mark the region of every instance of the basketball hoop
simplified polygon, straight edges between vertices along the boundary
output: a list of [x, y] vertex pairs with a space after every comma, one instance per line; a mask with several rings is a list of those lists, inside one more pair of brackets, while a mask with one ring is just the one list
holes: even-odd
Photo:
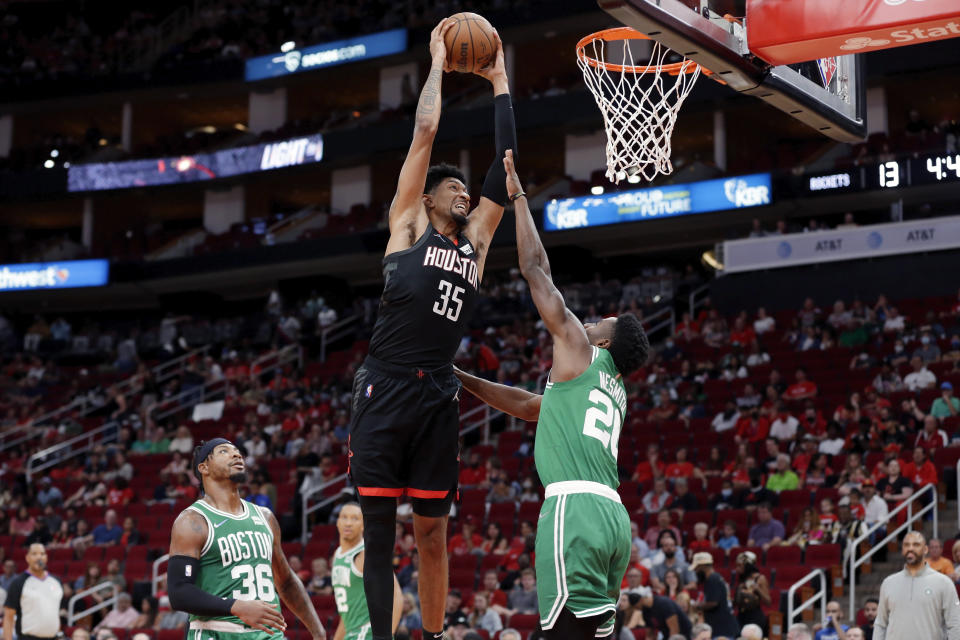
[[[606, 151], [607, 165], [606, 178], [617, 184], [628, 176], [641, 175], [649, 181], [659, 174], [669, 175], [673, 170], [671, 162], [671, 137], [679, 110], [701, 73], [712, 75], [709, 71], [685, 57], [679, 62], [666, 62], [673, 51], [632, 28], [620, 27], [596, 32], [581, 39], [577, 45], [577, 62], [603, 116], [607, 140]], [[629, 44], [635, 40], [648, 40], [651, 44], [651, 55], [646, 64], [636, 64]], [[607, 42], [623, 41], [623, 63], [607, 62]]]

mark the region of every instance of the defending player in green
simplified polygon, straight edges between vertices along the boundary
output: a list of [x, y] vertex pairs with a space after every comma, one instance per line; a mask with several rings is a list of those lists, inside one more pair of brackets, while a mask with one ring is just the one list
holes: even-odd
[[[339, 545], [335, 552], [332, 563], [332, 584], [340, 620], [333, 640], [368, 640], [370, 636], [370, 620], [363, 580], [364, 551], [363, 528], [363, 520], [360, 504], [353, 502], [343, 504], [336, 523], [339, 534]], [[395, 633], [402, 615], [403, 597], [399, 584], [394, 575], [394, 590], [392, 628]]]
[[187, 640], [282, 640], [286, 624], [280, 610], [281, 601], [297, 616], [315, 640], [325, 640], [326, 634], [301, 580], [292, 571], [282, 550], [279, 524], [271, 511], [241, 499], [237, 487], [247, 481], [242, 453], [229, 440], [218, 437], [195, 448], [192, 468], [203, 489], [202, 497], [181, 512], [174, 524], [171, 536], [168, 581], [169, 596], [172, 608], [191, 614]]
[[618, 495], [617, 446], [627, 404], [623, 378], [645, 363], [650, 345], [640, 320], [630, 313], [585, 325], [569, 310], [553, 282], [547, 256], [533, 222], [514, 164], [512, 151], [507, 150], [504, 162], [507, 174], [507, 190], [515, 204], [516, 230], [520, 268], [542, 319], [554, 340], [553, 364], [543, 396], [482, 380], [458, 370], [457, 374], [466, 389], [491, 406], [524, 420], [538, 422], [535, 450], [536, 468], [546, 489], [538, 526], [536, 544], [537, 586], [541, 624], [549, 639], [586, 639], [608, 635], [612, 630], [619, 590], [630, 556], [630, 521]]

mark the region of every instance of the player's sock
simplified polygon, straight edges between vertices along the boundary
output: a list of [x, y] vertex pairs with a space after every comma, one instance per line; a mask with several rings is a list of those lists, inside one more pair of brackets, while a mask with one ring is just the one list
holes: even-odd
[[364, 548], [365, 552], [363, 578], [370, 620], [372, 636], [374, 640], [392, 640], [392, 614], [394, 590], [394, 578], [392, 562], [395, 537], [396, 509], [396, 498], [360, 496], [360, 502], [364, 520]]
[[422, 632], [424, 640], [444, 640], [445, 636], [444, 637], [444, 632], [430, 632], [423, 628]]

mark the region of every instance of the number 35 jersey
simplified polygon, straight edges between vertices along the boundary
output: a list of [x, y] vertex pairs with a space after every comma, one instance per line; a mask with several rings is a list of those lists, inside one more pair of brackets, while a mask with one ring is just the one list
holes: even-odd
[[[239, 515], [230, 514], [219, 510], [202, 500], [198, 500], [187, 508], [203, 515], [207, 522], [207, 538], [200, 556], [200, 573], [195, 584], [203, 591], [221, 598], [231, 598], [239, 600], [259, 600], [280, 606], [272, 572], [273, 532], [258, 506], [243, 500], [244, 513]], [[191, 628], [241, 632], [250, 629], [236, 616], [227, 616], [214, 618], [190, 615]], [[251, 640], [261, 637], [270, 637], [265, 633], [250, 634]], [[220, 626], [211, 625], [211, 621], [216, 621]]]
[[592, 361], [588, 368], [576, 378], [562, 382], [547, 382], [543, 395], [535, 439], [535, 464], [543, 485], [565, 481], [589, 481], [603, 484], [616, 491], [619, 484], [617, 468], [618, 442], [626, 409], [627, 397], [620, 373], [616, 369], [611, 354], [605, 349], [592, 347]]
[[383, 259], [384, 286], [369, 351], [370, 355], [390, 364], [434, 369], [451, 363], [473, 313], [478, 293], [479, 277], [475, 246], [461, 233], [453, 242], [428, 224], [424, 233], [411, 248], [391, 254]]

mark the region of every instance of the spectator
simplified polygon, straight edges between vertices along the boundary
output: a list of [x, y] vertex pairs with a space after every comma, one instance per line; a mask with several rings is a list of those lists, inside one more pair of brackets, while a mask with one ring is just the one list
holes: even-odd
[[506, 593], [500, 589], [500, 584], [497, 570], [493, 569], [489, 569], [484, 574], [483, 579], [482, 588], [475, 593], [480, 594], [484, 594], [487, 598], [488, 606], [500, 614], [507, 615], [509, 611], [508, 606], [508, 601]]
[[[844, 220], [842, 224], [837, 225], [836, 229], [847, 229], [859, 227], [858, 226], [855, 221], [853, 213], [849, 212], [844, 214]], [[817, 640], [820, 640], [819, 635]]]
[[930, 413], [933, 417], [941, 420], [945, 418], [960, 415], [960, 400], [953, 395], [953, 386], [950, 382], [946, 381], [940, 384], [941, 396], [935, 399], [931, 406]]
[[502, 528], [500, 524], [496, 522], [491, 522], [487, 524], [486, 535], [481, 544], [481, 551], [485, 554], [503, 555], [507, 553], [509, 542], [502, 532]]
[[819, 322], [822, 312], [815, 304], [812, 298], [807, 297], [805, 300], [802, 308], [798, 313], [798, 320], [799, 318], [801, 328], [813, 327]]
[[421, 615], [417, 606], [416, 600], [412, 593], [403, 593], [403, 603], [401, 613], [401, 618], [397, 630], [397, 635], [404, 634], [411, 638], [413, 631], [422, 629], [422, 622]]
[[37, 493], [36, 498], [38, 505], [42, 507], [50, 506], [60, 506], [63, 501], [63, 493], [55, 486], [53, 486], [49, 477], [45, 476], [40, 479], [40, 488]]
[[813, 640], [813, 634], [808, 626], [802, 623], [796, 623], [789, 626], [786, 640]]
[[662, 560], [654, 565], [650, 571], [650, 581], [656, 591], [662, 593], [664, 589], [664, 579], [668, 570], [675, 570], [680, 574], [684, 588], [696, 588], [696, 577], [688, 568], [685, 560], [678, 549], [679, 541], [671, 532], [666, 531], [661, 535], [658, 545], [662, 554]]
[[31, 535], [36, 527], [36, 519], [30, 515], [26, 506], [22, 505], [17, 510], [16, 515], [10, 520], [9, 529], [9, 535], [14, 536], [20, 536], [25, 537]]
[[790, 538], [786, 540], [785, 544], [789, 546], [798, 546], [802, 548], [810, 544], [818, 544], [822, 542], [824, 537], [824, 532], [816, 512], [810, 507], [803, 509], [799, 522]]
[[469, 618], [469, 626], [474, 629], [485, 630], [491, 637], [503, 628], [502, 621], [500, 615], [491, 608], [486, 595], [478, 592], [474, 597], [474, 602], [473, 611]]
[[757, 506], [757, 516], [758, 522], [750, 528], [747, 545], [750, 546], [760, 546], [765, 551], [770, 547], [780, 544], [783, 540], [785, 536], [784, 524], [773, 518], [769, 503], [763, 503]]
[[871, 597], [866, 599], [863, 606], [863, 615], [865, 622], [863, 626], [866, 640], [872, 639], [873, 635], [875, 622], [878, 612], [879, 601], [876, 597]]
[[772, 600], [769, 589], [769, 581], [757, 567], [757, 555], [749, 550], [739, 553], [736, 559], [736, 568], [734, 575], [736, 582], [735, 596], [734, 600], [737, 611], [737, 622], [741, 625], [746, 626], [751, 624], [759, 626], [765, 636], [768, 625], [767, 617], [762, 608], [772, 605]]
[[929, 451], [933, 451], [937, 449], [946, 447], [948, 444], [948, 438], [947, 434], [944, 430], [939, 428], [939, 424], [936, 417], [932, 415], [926, 415], [923, 420], [923, 428], [917, 435], [914, 443], [914, 447], [927, 449]]
[[114, 508], [119, 507], [126, 507], [135, 496], [133, 490], [129, 487], [126, 479], [122, 477], [116, 477], [114, 481], [114, 486], [108, 491], [106, 499], [107, 505]]
[[781, 402], [777, 402], [775, 409], [776, 418], [771, 424], [769, 433], [769, 437], [773, 438], [782, 443], [789, 443], [796, 439], [799, 421], [787, 411], [786, 407]]
[[513, 614], [534, 614], [538, 612], [538, 605], [536, 587], [536, 579], [534, 570], [529, 567], [521, 571], [520, 584], [516, 585], [513, 590], [509, 593], [508, 602], [510, 608]]
[[666, 465], [659, 458], [659, 446], [655, 444], [651, 444], [647, 446], [646, 455], [646, 460], [639, 462], [635, 470], [631, 480], [638, 483], [643, 484], [663, 475]]
[[678, 408], [671, 397], [669, 391], [663, 390], [659, 393], [657, 405], [649, 411], [647, 419], [652, 422], [657, 423], [661, 423], [675, 418], [677, 414]]
[[705, 623], [694, 624], [691, 634], [691, 640], [710, 640], [713, 638], [711, 626]]
[[716, 546], [728, 553], [732, 548], [740, 546], [740, 542], [736, 534], [736, 526], [733, 520], [728, 520], [724, 522], [722, 529], [722, 536], [716, 540]]
[[311, 595], [332, 595], [333, 591], [332, 586], [332, 579], [329, 564], [326, 558], [318, 557], [311, 560], [311, 574], [309, 579], [306, 584], [307, 591]]
[[841, 545], [842, 549], [846, 550], [848, 541], [852, 541], [858, 539], [865, 531], [862, 521], [854, 516], [850, 505], [842, 503], [838, 507], [838, 519], [829, 529], [824, 537], [827, 542]]
[[158, 613], [154, 628], [155, 630], [172, 629], [185, 629], [189, 617], [187, 613], [179, 611], [173, 611], [170, 606], [169, 597], [166, 595], [161, 595], [158, 599]]
[[139, 615], [133, 624], [131, 628], [138, 629], [152, 628], [155, 624], [158, 613], [155, 599], [151, 596], [142, 597], [140, 611]]
[[694, 524], [693, 533], [693, 539], [688, 542], [688, 549], [693, 553], [700, 551], [708, 551], [714, 547], [709, 538], [709, 525], [705, 522], [698, 522]]
[[765, 237], [769, 234], [762, 228], [761, 221], [757, 218], [752, 219], [752, 225], [751, 230], [748, 237], [753, 238], [760, 238]]
[[798, 489], [800, 485], [800, 481], [797, 475], [790, 467], [790, 457], [786, 454], [781, 454], [777, 456], [776, 471], [770, 475], [765, 486], [768, 490], [778, 492], [786, 490], [793, 490]]
[[941, 358], [941, 351], [935, 339], [930, 331], [924, 331], [920, 338], [921, 346], [914, 350], [912, 356], [916, 358], [919, 357], [925, 365], [928, 364], [939, 362]]
[[[674, 482], [674, 495], [669, 507], [682, 513], [699, 509], [700, 505], [698, 498], [689, 490], [688, 479], [679, 476]], [[702, 478], [704, 487], [706, 486], [706, 479], [702, 477], [702, 473], [698, 469], [697, 472]]]
[[111, 582], [117, 587], [118, 592], [121, 592], [125, 590], [127, 585], [126, 579], [121, 572], [121, 568], [119, 559], [113, 558], [108, 561], [106, 573], [100, 578], [99, 583]]
[[737, 638], [740, 628], [733, 614], [729, 600], [729, 587], [720, 574], [714, 571], [712, 554], [702, 552], [694, 555], [690, 569], [696, 573], [698, 583], [702, 584], [703, 594], [702, 600], [696, 603], [696, 607], [703, 615], [704, 622], [709, 624], [715, 635], [731, 638]]
[[658, 546], [662, 532], [667, 531], [671, 532], [676, 540], [682, 539], [679, 529], [672, 525], [670, 513], [668, 509], [662, 509], [657, 515], [657, 524], [648, 528], [644, 539], [650, 549], [658, 548]]
[[817, 385], [807, 379], [806, 369], [798, 368], [795, 374], [795, 383], [789, 386], [782, 396], [787, 401], [801, 400], [809, 398], [815, 398], [817, 395]]
[[911, 481], [901, 475], [901, 469], [898, 459], [893, 459], [887, 463], [887, 475], [879, 480], [876, 485], [877, 490], [889, 504], [894, 507], [901, 501], [906, 499], [912, 494], [914, 489]]
[[881, 394], [887, 394], [903, 390], [904, 384], [900, 376], [893, 368], [890, 363], [886, 362], [881, 364], [881, 370], [873, 380], [872, 385], [877, 392]]
[[922, 447], [918, 447], [914, 449], [912, 456], [912, 461], [903, 464], [901, 470], [905, 478], [911, 481], [914, 487], [917, 491], [928, 485], [937, 486], [938, 480], [938, 476], [936, 468], [933, 463], [929, 460], [926, 450]]
[[482, 554], [483, 539], [475, 530], [475, 523], [472, 516], [467, 516], [463, 521], [461, 527], [461, 532], [451, 537], [448, 546], [448, 550], [451, 555]]
[[476, 452], [472, 452], [468, 457], [466, 463], [462, 467], [460, 471], [459, 483], [462, 489], [469, 489], [478, 487], [486, 481], [486, 467], [480, 463], [480, 455]]
[[105, 514], [103, 523], [94, 528], [92, 533], [94, 544], [101, 546], [111, 546], [118, 543], [123, 534], [123, 529], [117, 523], [117, 517], [116, 512], [112, 509], [108, 509]]
[[678, 604], [668, 597], [654, 594], [649, 587], [641, 587], [634, 593], [627, 595], [628, 601], [636, 606], [641, 607], [645, 621], [657, 620], [659, 624], [659, 631], [664, 639], [679, 634], [685, 638], [689, 637], [692, 631], [692, 626], [689, 618]]
[[935, 538], [931, 538], [928, 543], [928, 549], [927, 562], [932, 569], [941, 573], [952, 579], [954, 572], [954, 567], [952, 562], [947, 558], [942, 555], [943, 551], [943, 547], [941, 541]]
[[764, 633], [760, 626], [751, 623], [746, 625], [741, 628], [741, 636], [742, 640], [763, 640], [764, 636]]
[[819, 453], [833, 456], [838, 455], [843, 451], [845, 444], [845, 440], [841, 437], [839, 428], [837, 423], [831, 421], [827, 426], [827, 432], [826, 436], [820, 443], [818, 447]]
[[815, 635], [815, 640], [842, 640], [846, 637], [844, 633], [849, 629], [848, 625], [842, 624], [843, 613], [840, 603], [836, 601], [829, 601], [826, 607], [826, 619], [824, 625]]
[[249, 493], [245, 499], [250, 502], [259, 506], [264, 507], [272, 511], [274, 511], [273, 503], [268, 495], [264, 492], [260, 483], [254, 481], [249, 484]]
[[885, 333], [903, 332], [905, 329], [905, 317], [900, 315], [896, 307], [889, 307], [886, 317], [883, 324], [883, 329]]
[[741, 348], [745, 348], [752, 343], [756, 341], [757, 335], [754, 329], [746, 323], [746, 315], [738, 317], [735, 321], [734, 325], [730, 333], [730, 343]]
[[516, 629], [509, 628], [501, 631], [499, 638], [501, 640], [521, 640], [521, 635]]
[[181, 425], [177, 430], [174, 438], [169, 441], [168, 452], [177, 452], [185, 455], [192, 454], [194, 447], [194, 440], [188, 427]]
[[116, 605], [93, 630], [95, 632], [101, 629], [128, 629], [132, 628], [139, 615], [138, 611], [132, 607], [132, 600], [130, 595], [126, 592], [118, 594]]
[[752, 407], [749, 413], [742, 416], [737, 425], [737, 432], [734, 439], [737, 444], [745, 443], [757, 443], [766, 440], [769, 432], [770, 424], [767, 418], [762, 415], [758, 407]]
[[490, 503], [494, 503], [515, 502], [517, 497], [515, 487], [511, 484], [506, 476], [501, 474], [494, 481], [486, 500]]
[[757, 317], [753, 324], [756, 334], [759, 336], [774, 330], [775, 328], [775, 320], [772, 316], [768, 316], [764, 307], [759, 307], [757, 311]]
[[463, 602], [462, 593], [457, 589], [450, 589], [446, 597], [444, 629], [454, 626], [454, 621], [462, 618], [465, 625], [467, 618], [466, 613], [462, 610], [461, 606]]
[[723, 411], [716, 414], [711, 423], [712, 429], [717, 433], [722, 433], [734, 429], [741, 417], [740, 413], [737, 409], [736, 400], [728, 400]]
[[837, 331], [841, 331], [847, 328], [853, 321], [851, 313], [846, 310], [844, 302], [842, 300], [838, 300], [834, 303], [833, 312], [827, 317], [827, 323]]

